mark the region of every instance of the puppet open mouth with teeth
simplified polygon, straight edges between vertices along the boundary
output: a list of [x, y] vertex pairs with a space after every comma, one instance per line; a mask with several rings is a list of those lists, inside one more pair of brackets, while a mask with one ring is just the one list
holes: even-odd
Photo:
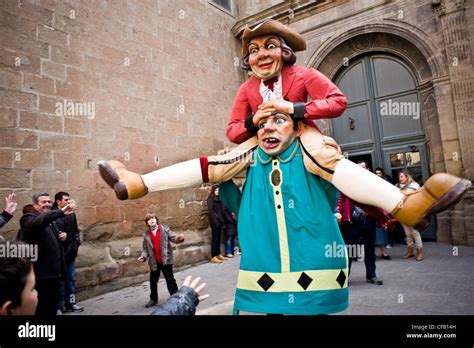
[[262, 140], [262, 147], [265, 149], [269, 150], [274, 149], [280, 145], [280, 140], [277, 138], [273, 137], [269, 137]]

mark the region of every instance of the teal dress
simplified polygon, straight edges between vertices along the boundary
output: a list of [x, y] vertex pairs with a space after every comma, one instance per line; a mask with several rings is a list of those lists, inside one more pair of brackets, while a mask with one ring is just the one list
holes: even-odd
[[343, 241], [333, 212], [339, 193], [333, 185], [306, 170], [299, 140], [296, 140], [286, 151], [276, 158], [270, 157], [259, 148], [253, 153], [253, 160], [248, 172], [239, 212], [238, 230], [242, 253], [234, 306], [234, 315], [241, 311], [263, 313], [294, 314], [325, 314], [343, 311], [348, 307], [348, 290], [347, 286], [348, 268], [347, 257]]

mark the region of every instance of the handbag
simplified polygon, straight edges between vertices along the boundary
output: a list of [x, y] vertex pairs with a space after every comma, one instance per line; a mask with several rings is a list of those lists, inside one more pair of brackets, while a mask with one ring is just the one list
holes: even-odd
[[363, 220], [367, 215], [364, 211], [364, 210], [357, 206], [353, 204], [352, 203], [351, 210], [351, 221], [354, 222], [359, 222]]

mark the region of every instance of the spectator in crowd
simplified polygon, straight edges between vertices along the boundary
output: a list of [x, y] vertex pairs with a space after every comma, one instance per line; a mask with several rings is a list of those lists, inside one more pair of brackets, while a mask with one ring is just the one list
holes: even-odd
[[161, 271], [163, 271], [169, 293], [172, 295], [178, 291], [177, 284], [173, 274], [173, 254], [171, 242], [176, 244], [184, 242], [184, 234], [178, 235], [171, 230], [168, 225], [159, 224], [159, 219], [154, 213], [148, 213], [145, 217], [145, 222], [147, 229], [144, 234], [143, 245], [143, 250], [138, 260], [144, 263], [147, 259], [150, 269], [150, 301], [145, 305], [146, 309], [157, 304], [158, 300], [158, 293], [157, 286]]
[[[364, 246], [364, 252], [371, 252], [371, 244], [366, 235], [360, 235], [360, 231], [361, 223], [365, 223], [365, 219], [369, 217], [375, 221], [380, 226], [387, 229], [393, 229], [396, 220], [391, 218], [381, 209], [359, 203], [355, 204], [351, 199], [340, 193], [338, 202], [336, 206], [335, 215], [337, 220], [345, 243], [349, 251], [353, 253], [358, 250], [356, 246], [360, 239]], [[364, 258], [366, 269], [367, 282], [374, 284], [382, 285], [382, 281], [373, 279], [375, 276], [375, 251], [373, 256], [368, 259]], [[349, 275], [352, 262], [362, 255], [352, 254], [348, 254], [349, 270]]]
[[392, 184], [394, 184], [393, 179], [391, 176], [385, 174], [383, 169], [379, 167], [375, 169], [374, 173], [379, 177]]
[[235, 213], [231, 211], [226, 207], [224, 207], [224, 214], [225, 224], [224, 233], [226, 238], [225, 243], [225, 256], [229, 258], [234, 258], [234, 253], [238, 256], [238, 248], [236, 243], [237, 231], [237, 218]]
[[[381, 243], [385, 233], [387, 233], [388, 239], [386, 245], [380, 245], [376, 244], [376, 246], [380, 246], [381, 248], [382, 254], [382, 258], [386, 258], [383, 256], [386, 255], [386, 249], [391, 249], [394, 243], [394, 239], [395, 229], [393, 230], [389, 230], [385, 232], [379, 229], [380, 227], [381, 226], [377, 226], [376, 235], [376, 239], [377, 243]], [[392, 177], [389, 176], [385, 174], [382, 168], [379, 167], [375, 169], [374, 173], [386, 181], [392, 184], [395, 184]], [[377, 238], [378, 234], [381, 238]], [[397, 224], [399, 224], [398, 221]]]
[[63, 209], [51, 210], [52, 203], [49, 194], [44, 192], [39, 192], [34, 194], [32, 198], [33, 210], [21, 217], [20, 222], [22, 233], [22, 238], [26, 243], [38, 245], [38, 259], [33, 265], [36, 277], [36, 289], [38, 293], [38, 304], [35, 315], [41, 317], [55, 317], [57, 310], [57, 304], [59, 295], [60, 279], [65, 277], [65, 268], [64, 257], [60, 242], [66, 240], [66, 233], [60, 231], [57, 225], [56, 220], [74, 212], [74, 207], [70, 205], [66, 205]]
[[389, 233], [387, 228], [382, 225], [378, 223], [376, 224], [375, 239], [375, 246], [380, 248], [381, 254], [381, 258], [387, 260], [391, 260], [391, 258], [387, 251], [386, 246], [389, 242]]
[[[38, 295], [35, 286], [35, 274], [30, 259], [23, 257], [0, 257], [0, 315], [34, 315], [38, 304]], [[20, 245], [24, 243], [20, 241], [8, 242]], [[5, 245], [5, 241], [0, 243]]]
[[219, 196], [219, 185], [213, 185], [210, 193], [207, 200], [208, 210], [208, 214], [209, 222], [211, 229], [212, 233], [211, 248], [211, 263], [221, 263], [228, 258], [225, 258], [221, 253], [221, 237], [223, 230], [225, 226], [224, 205]]
[[[405, 259], [410, 258], [415, 256], [413, 250], [414, 244], [416, 248], [416, 255], [415, 259], [418, 261], [422, 261], [424, 259], [423, 246], [421, 236], [419, 231], [413, 227], [410, 227], [402, 224], [405, 231], [406, 236], [407, 240], [407, 251], [403, 258]], [[406, 171], [401, 171], [398, 176], [399, 182], [397, 185], [403, 193], [407, 193], [406, 194], [418, 191], [420, 189], [420, 185], [415, 181], [413, 179], [411, 175]]]
[[[60, 282], [60, 292], [58, 304], [58, 315], [62, 312], [82, 312], [84, 309], [76, 304], [75, 297], [75, 261], [78, 253], [80, 242], [80, 233], [77, 221], [76, 213], [72, 213], [56, 219], [56, 222], [60, 231], [65, 232], [67, 236], [65, 240], [61, 242], [64, 253], [66, 272], [66, 279]], [[69, 193], [60, 191], [55, 196], [55, 201], [52, 208], [55, 209], [62, 209], [71, 203], [74, 204], [70, 197]]]
[[[8, 258], [0, 258], [0, 290], [0, 315], [34, 315], [38, 302], [38, 294], [35, 288], [35, 273], [32, 264], [28, 258], [18, 257], [12, 257]], [[206, 283], [199, 284], [200, 277], [193, 279], [189, 275], [184, 281], [182, 287], [172, 296], [151, 313], [153, 315], [194, 315], [197, 305], [208, 298], [210, 294], [200, 295], [201, 291], [205, 288]], [[16, 241], [12, 243], [22, 244], [22, 241]]]

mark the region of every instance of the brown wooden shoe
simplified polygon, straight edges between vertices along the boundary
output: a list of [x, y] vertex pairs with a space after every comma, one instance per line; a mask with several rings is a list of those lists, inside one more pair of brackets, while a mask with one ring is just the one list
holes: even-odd
[[121, 200], [136, 199], [143, 197], [149, 192], [143, 181], [141, 175], [128, 171], [122, 163], [113, 160], [109, 161], [102, 160], [98, 162], [99, 173], [105, 182], [115, 191], [117, 198]]
[[472, 185], [470, 180], [459, 178], [453, 175], [445, 173], [437, 173], [428, 179], [424, 185], [417, 191], [406, 194], [402, 201], [391, 213], [399, 222], [410, 227], [414, 227], [418, 230], [421, 231], [427, 228], [429, 224], [429, 216], [437, 214], [451, 207], [460, 201], [462, 197]]

